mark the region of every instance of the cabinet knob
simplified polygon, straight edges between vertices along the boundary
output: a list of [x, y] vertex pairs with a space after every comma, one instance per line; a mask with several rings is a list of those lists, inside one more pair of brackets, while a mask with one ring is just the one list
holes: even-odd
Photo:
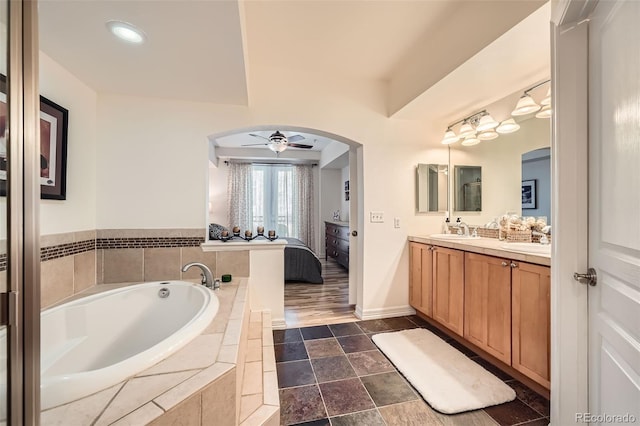
[[509, 265], [506, 261], [502, 261], [501, 264], [503, 267], [509, 266]]
[[517, 268], [518, 266], [518, 264], [514, 262], [511, 262], [510, 266], [512, 267], [510, 268]]

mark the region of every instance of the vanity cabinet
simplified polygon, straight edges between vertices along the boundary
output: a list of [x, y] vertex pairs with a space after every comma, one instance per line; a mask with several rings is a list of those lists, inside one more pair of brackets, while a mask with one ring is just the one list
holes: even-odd
[[550, 268], [522, 262], [516, 262], [512, 270], [512, 367], [519, 371], [547, 388], [550, 386]]
[[428, 317], [432, 317], [432, 275], [433, 271], [432, 252], [433, 246], [412, 242], [409, 245], [410, 255], [409, 300], [411, 306]]
[[457, 334], [478, 348], [547, 389], [550, 387], [550, 268], [525, 262], [416, 242], [409, 242], [410, 256], [409, 302], [417, 311]]
[[432, 251], [433, 271], [432, 275], [433, 279], [433, 319], [439, 322], [457, 334], [463, 337], [464, 315], [464, 252], [457, 250], [434, 246]]
[[511, 262], [504, 259], [467, 252], [465, 256], [465, 267], [464, 290], [465, 299], [464, 310], [464, 338], [507, 364], [511, 364], [512, 347], [511, 349], [511, 320], [512, 316], [511, 305]]

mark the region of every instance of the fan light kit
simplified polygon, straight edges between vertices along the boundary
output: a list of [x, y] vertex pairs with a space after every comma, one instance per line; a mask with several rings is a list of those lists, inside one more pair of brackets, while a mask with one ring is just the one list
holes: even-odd
[[263, 139], [267, 141], [266, 143], [246, 144], [241, 146], [266, 146], [278, 156], [282, 152], [290, 147], [294, 148], [309, 149], [313, 148], [313, 145], [294, 143], [301, 140], [305, 140], [305, 137], [299, 135], [295, 135], [288, 137], [279, 131], [277, 130], [268, 137], [263, 136], [258, 134], [250, 133], [250, 136]]
[[[492, 115], [486, 110], [482, 110], [455, 122], [447, 127], [441, 143], [447, 145], [455, 143], [462, 140], [461, 146], [471, 146], [476, 145], [483, 141], [495, 140], [499, 135], [512, 133], [520, 129], [520, 125], [516, 122], [514, 118], [510, 117], [500, 122], [494, 119]], [[540, 104], [536, 103], [530, 93], [533, 90], [547, 83], [551, 83], [549, 79], [526, 89], [523, 93], [511, 115], [515, 117], [528, 115], [534, 113], [536, 118], [549, 118], [552, 116], [551, 101], [551, 88], [548, 89], [545, 96], [540, 102]], [[457, 135], [453, 128], [460, 124]]]

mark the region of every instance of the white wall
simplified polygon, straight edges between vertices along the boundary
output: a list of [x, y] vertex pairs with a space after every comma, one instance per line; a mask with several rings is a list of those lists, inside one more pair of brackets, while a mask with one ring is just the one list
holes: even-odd
[[[40, 214], [40, 230], [42, 235], [96, 229], [96, 185], [97, 93], [91, 89], [41, 51], [40, 56], [40, 94], [69, 110], [66, 200], [42, 200]], [[120, 156], [127, 156], [124, 150]], [[126, 185], [121, 188], [125, 192]]]
[[210, 164], [209, 173], [209, 222], [220, 224], [227, 227], [234, 226], [228, 223], [228, 206], [227, 183], [229, 167], [224, 162], [220, 161], [217, 167]]
[[[384, 211], [387, 219], [384, 223], [363, 223], [358, 230], [363, 248], [363, 311], [408, 306], [408, 269], [407, 236], [413, 234], [424, 235], [439, 231], [443, 215], [416, 215], [415, 210], [415, 167], [417, 163], [447, 163], [448, 154], [440, 144], [442, 122], [432, 126], [428, 122], [391, 119], [386, 117], [384, 102], [385, 84], [352, 80], [329, 84], [323, 75], [311, 75], [279, 69], [251, 68], [251, 107], [231, 106], [101, 94], [98, 100], [99, 136], [97, 177], [98, 199], [97, 224], [99, 228], [149, 228], [202, 227], [207, 221], [208, 135], [259, 125], [289, 125], [321, 130], [363, 144], [363, 206], [365, 218], [371, 210]], [[393, 217], [401, 218], [402, 228], [393, 228]], [[298, 102], [302, 93], [307, 100], [303, 109]]]
[[[521, 129], [515, 133], [503, 135], [496, 139], [482, 142], [481, 144], [469, 147], [463, 147], [456, 144], [451, 151], [450, 178], [453, 179], [455, 165], [482, 166], [482, 212], [453, 212], [453, 221], [460, 216], [467, 224], [480, 225], [485, 224], [495, 217], [503, 214], [507, 211], [513, 211], [522, 214], [521, 203], [522, 154], [535, 149], [550, 146], [550, 123], [548, 119], [532, 118], [521, 123]], [[451, 199], [452, 203], [454, 198], [452, 184]]]

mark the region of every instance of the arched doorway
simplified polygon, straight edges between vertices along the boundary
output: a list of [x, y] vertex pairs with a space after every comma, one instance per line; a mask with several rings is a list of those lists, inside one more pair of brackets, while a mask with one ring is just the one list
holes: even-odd
[[[210, 176], [207, 194], [209, 222], [228, 222], [227, 165], [232, 162], [246, 162], [263, 165], [278, 164], [315, 164], [315, 197], [315, 245], [311, 248], [322, 262], [324, 273], [339, 271], [342, 281], [348, 281], [348, 286], [343, 288], [338, 298], [322, 296], [323, 286], [293, 284], [289, 293], [285, 286], [285, 315], [288, 319], [287, 326], [306, 326], [318, 323], [343, 322], [356, 319], [355, 309], [362, 306], [362, 262], [363, 213], [362, 144], [334, 133], [312, 128], [287, 125], [262, 125], [234, 129], [209, 135], [209, 160]], [[325, 244], [326, 222], [335, 221], [336, 199], [340, 199], [337, 220], [345, 224], [348, 242], [346, 268], [336, 264], [334, 259], [327, 255]], [[313, 147], [306, 149], [287, 149], [278, 154], [268, 148], [268, 139], [276, 130], [296, 141], [296, 145], [305, 145]], [[294, 288], [303, 292], [306, 300], [315, 300], [319, 303], [305, 303], [304, 307], [296, 306], [295, 299], [299, 293]], [[287, 302], [290, 292], [291, 304]], [[332, 285], [327, 285], [324, 289], [330, 289]], [[326, 309], [328, 299], [330, 308]]]

